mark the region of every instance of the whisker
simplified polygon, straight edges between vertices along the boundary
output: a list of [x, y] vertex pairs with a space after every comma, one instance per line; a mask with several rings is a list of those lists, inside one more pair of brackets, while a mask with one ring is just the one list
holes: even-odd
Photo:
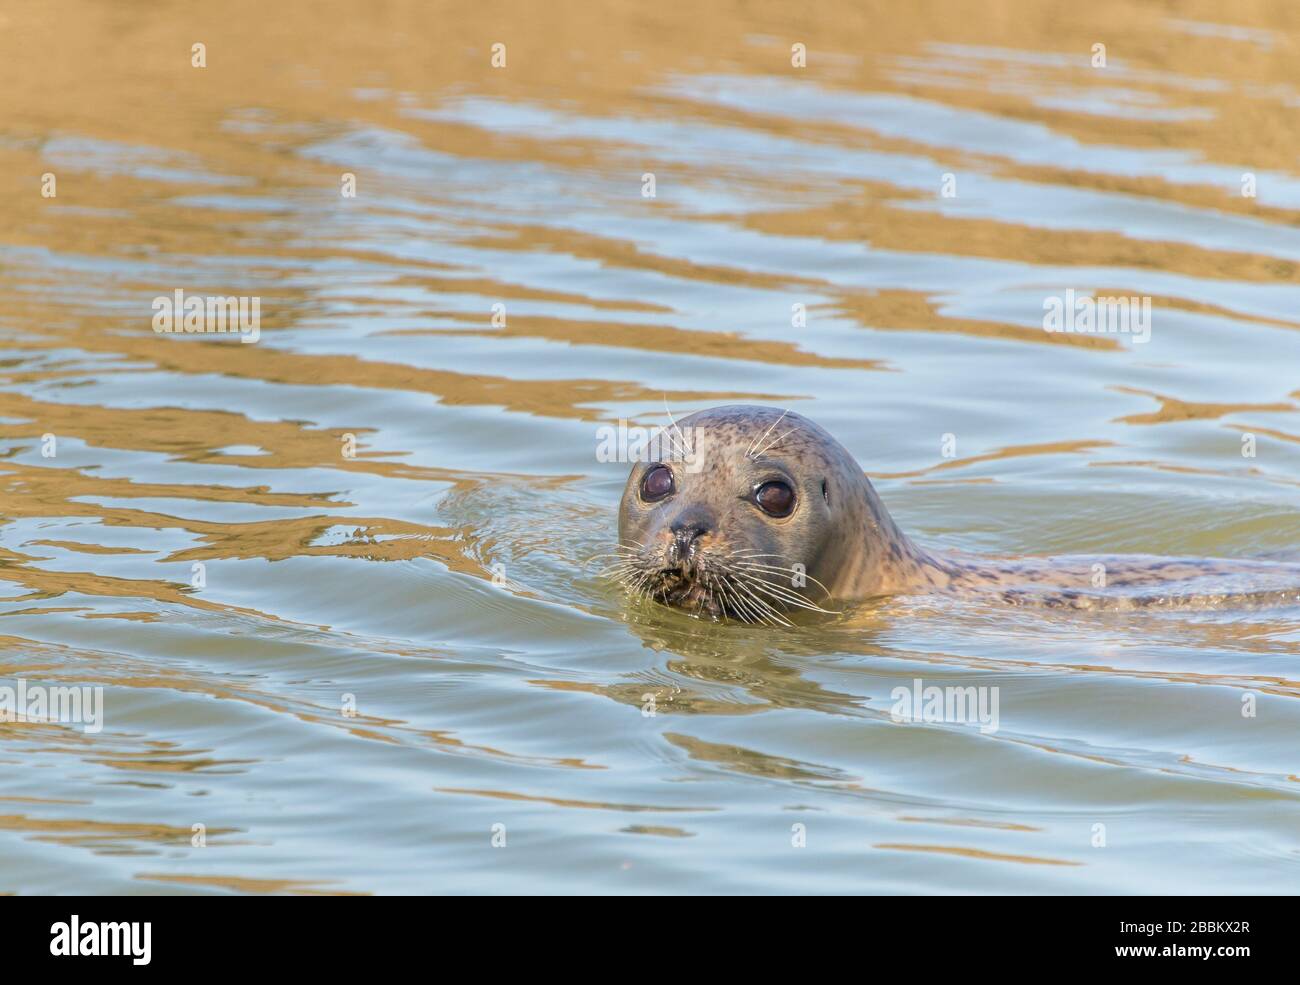
[[621, 578], [630, 576], [636, 573], [640, 570], [637, 566], [629, 564], [623, 565], [613, 565], [607, 566], [599, 570], [596, 574], [597, 577], [608, 577]]
[[621, 544], [617, 544], [612, 551], [594, 555], [588, 558], [584, 563], [588, 564], [597, 559], [623, 554], [635, 555], [639, 553], [638, 549], [645, 550], [638, 545], [632, 546]]
[[749, 576], [742, 576], [749, 585], [756, 590], [776, 599], [784, 604], [823, 614], [830, 614], [829, 611], [768, 582]]
[[734, 580], [732, 585], [742, 591], [759, 606], [761, 611], [765, 611], [769, 617], [778, 621], [786, 627], [792, 627], [792, 624], [783, 616], [769, 603], [756, 596], [750, 589], [743, 580]]
[[820, 588], [828, 600], [832, 595], [823, 583], [814, 577], [803, 573], [796, 573], [792, 567], [783, 567], [771, 565], [753, 563], [746, 561], [734, 563], [735, 567], [757, 572], [789, 575], [793, 586], [793, 578], [797, 574]]
[[776, 439], [772, 441], [755, 453], [754, 457], [756, 458], [768, 452], [778, 445], [786, 437], [797, 429], [797, 427], [788, 430]]
[[788, 413], [788, 410], [783, 410], [783, 412], [769, 427], [756, 441], [751, 443], [746, 453], [746, 458], [753, 458], [757, 456], [754, 453], [755, 447], [763, 441]]
[[673, 427], [681, 438], [684, 447], [683, 452], [683, 457], [693, 457], [694, 451], [690, 447], [686, 437], [675, 420], [668, 406], [665, 393], [664, 398], [664, 403], [665, 411]]
[[744, 621], [760, 624], [768, 624], [768, 621], [763, 614], [754, 607], [752, 603], [741, 596], [735, 589], [733, 584], [733, 591], [735, 595], [737, 616]]
[[755, 609], [752, 604], [733, 590], [736, 606], [736, 617], [742, 621], [762, 625], [767, 625], [771, 622], [760, 612]]
[[598, 561], [609, 559], [613, 559], [621, 561], [631, 561], [636, 559], [638, 555], [634, 553], [630, 554], [623, 554], [615, 552], [592, 556], [584, 562], [584, 566], [589, 566]]
[[730, 604], [735, 617], [740, 619], [742, 614], [740, 606], [736, 600], [734, 592], [730, 590], [727, 580], [724, 577], [719, 583], [719, 588], [724, 600], [723, 613], [726, 614], [726, 605]]

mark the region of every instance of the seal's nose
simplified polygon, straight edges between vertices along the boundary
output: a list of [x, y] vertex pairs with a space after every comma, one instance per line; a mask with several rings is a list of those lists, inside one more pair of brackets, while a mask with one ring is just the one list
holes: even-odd
[[714, 528], [714, 520], [712, 514], [697, 508], [689, 508], [677, 516], [669, 527], [672, 537], [669, 552], [671, 562], [684, 565], [692, 561], [698, 550], [698, 542], [701, 537], [712, 532]]

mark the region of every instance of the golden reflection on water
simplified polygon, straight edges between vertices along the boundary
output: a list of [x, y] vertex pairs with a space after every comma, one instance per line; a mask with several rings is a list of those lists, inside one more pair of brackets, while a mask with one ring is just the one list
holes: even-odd
[[[383, 2], [132, 6], [22, 0], [0, 11], [0, 338], [0, 682], [104, 687], [106, 730], [29, 718], [0, 723], [1, 891], [331, 893], [459, 891], [1288, 891], [1295, 886], [1297, 627], [1295, 611], [1083, 618], [890, 601], [790, 635], [711, 625], [625, 604], [588, 564], [609, 545], [625, 466], [595, 460], [596, 426], [735, 401], [798, 405], [857, 453], [901, 523], [924, 540], [967, 551], [1261, 556], [1300, 551], [1294, 489], [1300, 476], [1300, 8], [1283, 2], [1021, 2], [602, 4]], [[1002, 688], [1001, 731], [892, 722], [889, 692], [913, 679]], [[175, 291], [261, 297], [261, 341], [154, 334], [150, 301]], [[1152, 340], [1042, 331], [1042, 302], [1065, 291], [1152, 298]], [[785, 854], [796, 824], [809, 828], [798, 881]], [[510, 833], [508, 855], [490, 855], [497, 824]]]

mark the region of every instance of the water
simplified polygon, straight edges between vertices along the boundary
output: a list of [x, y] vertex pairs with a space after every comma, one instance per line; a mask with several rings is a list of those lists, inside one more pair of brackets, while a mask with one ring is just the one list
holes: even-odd
[[[1294, 892], [1300, 884], [1300, 614], [1290, 609], [1106, 615], [896, 599], [796, 632], [716, 625], [628, 603], [586, 561], [610, 548], [626, 466], [596, 461], [597, 428], [734, 401], [789, 406], [823, 424], [859, 458], [901, 526], [927, 546], [987, 553], [1300, 557], [1300, 191], [1296, 11], [1279, 6], [1168, 17], [1146, 4], [836, 5], [806, 19], [772, 6], [611, 4], [597, 21], [583, 5], [389, 3], [364, 15], [344, 2], [137, 11], [70, 0], [5, 10], [2, 28], [0, 381], [0, 684], [102, 686], [103, 730], [45, 719], [0, 722], [0, 892]], [[1152, 297], [1151, 339], [1043, 332], [1043, 302], [1068, 290]], [[151, 302], [175, 292], [261, 298], [261, 340], [155, 334]], [[998, 689], [999, 725], [893, 722], [891, 692], [923, 684]]]

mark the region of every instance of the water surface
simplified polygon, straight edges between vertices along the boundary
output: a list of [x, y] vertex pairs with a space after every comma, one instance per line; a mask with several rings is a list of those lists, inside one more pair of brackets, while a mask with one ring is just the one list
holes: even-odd
[[[0, 684], [102, 686], [104, 729], [33, 718], [0, 724], [0, 890], [25, 893], [826, 892], [1295, 892], [1300, 880], [1300, 615], [1295, 609], [1099, 615], [901, 600], [796, 632], [713, 624], [627, 603], [588, 561], [611, 547], [626, 465], [597, 461], [598, 428], [621, 420], [648, 426], [720, 402], [789, 406], [825, 425], [858, 457], [901, 525], [928, 546], [994, 554], [1125, 553], [1296, 558], [1300, 553], [1300, 11], [1290, 4], [1102, 3], [750, 4], [553, 3], [222, 4], [133, 6], [54, 0], [9, 4], [0, 16], [0, 338]], [[154, 333], [151, 303], [176, 291], [261, 298], [261, 340]], [[1066, 291], [1151, 297], [1151, 339], [1043, 332], [1043, 301]], [[914, 682], [999, 689], [999, 727], [892, 721], [890, 692]]]

